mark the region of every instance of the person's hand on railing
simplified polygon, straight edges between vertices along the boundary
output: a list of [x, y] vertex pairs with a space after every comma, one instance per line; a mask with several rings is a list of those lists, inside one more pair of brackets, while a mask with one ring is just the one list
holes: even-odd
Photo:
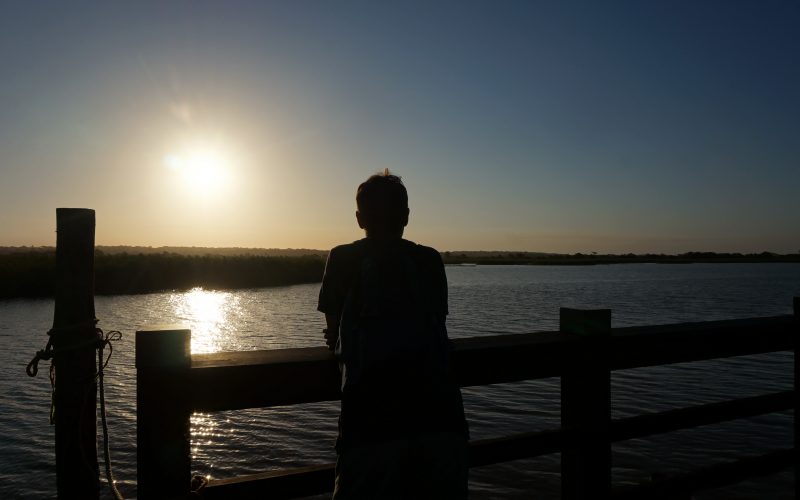
[[333, 329], [328, 328], [324, 328], [323, 330], [325, 341], [326, 339], [326, 344], [329, 350], [334, 350], [338, 339], [338, 331], [336, 330], [330, 331]]

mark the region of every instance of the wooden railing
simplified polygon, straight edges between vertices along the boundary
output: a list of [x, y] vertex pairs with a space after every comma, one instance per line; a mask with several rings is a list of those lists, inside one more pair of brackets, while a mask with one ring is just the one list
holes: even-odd
[[[610, 371], [778, 351], [794, 351], [799, 334], [800, 299], [794, 298], [794, 316], [790, 316], [610, 329], [610, 310], [561, 309], [560, 331], [469, 338], [453, 340], [454, 365], [460, 386], [473, 386], [561, 376], [561, 428], [470, 442], [470, 465], [473, 467], [561, 452], [562, 497], [566, 499], [632, 498], [653, 498], [655, 494], [685, 495], [696, 490], [737, 482], [748, 476], [772, 473], [793, 464], [797, 480], [798, 418], [794, 418], [794, 447], [707, 467], [684, 475], [611, 491], [611, 446], [613, 442], [773, 412], [798, 409], [800, 401], [796, 390], [611, 420]], [[337, 363], [325, 347], [202, 354], [190, 354], [190, 330], [173, 327], [143, 329], [136, 334], [138, 495], [141, 499], [183, 497], [189, 494], [191, 476], [189, 419], [192, 411], [220, 411], [338, 400], [340, 380]], [[332, 491], [334, 476], [333, 463], [210, 481], [201, 493], [204, 498], [294, 498]], [[795, 390], [800, 374], [796, 355], [794, 365]]]

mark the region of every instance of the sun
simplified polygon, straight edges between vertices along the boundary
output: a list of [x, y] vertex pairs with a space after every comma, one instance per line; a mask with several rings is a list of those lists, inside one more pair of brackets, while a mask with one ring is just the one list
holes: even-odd
[[191, 194], [206, 196], [217, 194], [225, 190], [230, 180], [232, 164], [230, 156], [223, 148], [216, 146], [195, 146], [165, 155], [163, 159], [163, 165], [175, 174], [180, 185]]

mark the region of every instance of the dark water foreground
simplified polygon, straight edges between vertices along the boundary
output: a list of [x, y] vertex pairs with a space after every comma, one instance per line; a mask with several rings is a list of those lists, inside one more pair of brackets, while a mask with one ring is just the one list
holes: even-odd
[[[600, 306], [612, 308], [612, 326], [681, 322], [790, 314], [792, 295], [800, 295], [800, 264], [697, 264], [674, 266], [636, 264], [582, 267], [481, 266], [449, 268], [451, 315], [448, 321], [452, 337], [557, 329], [559, 306]], [[318, 284], [230, 292], [193, 291], [96, 298], [102, 328], [121, 329], [126, 336], [117, 344], [106, 380], [114, 466], [123, 495], [135, 496], [135, 390], [133, 360], [133, 331], [141, 325], [176, 321], [188, 324], [193, 330], [193, 349], [197, 352], [314, 346], [321, 345], [322, 318], [315, 311]], [[24, 375], [24, 368], [35, 350], [41, 348], [52, 319], [52, 302], [45, 300], [0, 300], [0, 498], [49, 498], [55, 492], [52, 431], [47, 422], [50, 389], [43, 370], [35, 380]], [[323, 403], [270, 409], [193, 415], [192, 424], [192, 453], [195, 472], [219, 478], [276, 468], [332, 462], [338, 404]], [[614, 418], [791, 388], [791, 355], [778, 354], [614, 372], [612, 381]], [[791, 441], [791, 414], [776, 414], [619, 443], [614, 446], [615, 481], [637, 480], [654, 471], [669, 473], [746, 454], [787, 446]], [[547, 380], [464, 389], [465, 403], [474, 439], [556, 427], [559, 423], [558, 380]], [[471, 470], [473, 498], [559, 498], [558, 454]], [[789, 472], [702, 495], [696, 498], [792, 498], [792, 477]]]

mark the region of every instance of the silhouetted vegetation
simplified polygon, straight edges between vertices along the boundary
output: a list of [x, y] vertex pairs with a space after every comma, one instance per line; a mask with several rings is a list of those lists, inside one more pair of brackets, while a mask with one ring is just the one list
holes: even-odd
[[[187, 256], [223, 256], [230, 257], [253, 256], [262, 256], [273, 257], [278, 256], [299, 257], [311, 255], [315, 255], [323, 258], [327, 256], [327, 250], [279, 248], [222, 247], [198, 247], [164, 246], [160, 247], [138, 246], [109, 246], [97, 245], [97, 251], [108, 255], [125, 253], [134, 255], [141, 254], [145, 255], [166, 253]], [[0, 247], [0, 254], [3, 248]]]
[[[295, 256], [256, 256], [182, 255], [171, 253], [147, 254], [106, 254], [98, 250], [95, 259], [95, 293], [100, 294], [132, 294], [166, 290], [185, 290], [198, 286], [215, 289], [250, 288], [320, 282], [324, 269], [324, 259], [317, 255]], [[47, 251], [36, 251], [0, 252], [0, 298], [25, 297], [52, 297], [54, 289], [55, 255], [53, 250]]]
[[53, 296], [54, 290], [55, 250], [35, 250], [12, 252], [0, 252], [0, 298]]
[[445, 264], [516, 265], [590, 265], [632, 263], [743, 263], [778, 262], [800, 262], [800, 253], [792, 254], [779, 254], [768, 252], [744, 254], [738, 253], [690, 252], [674, 255], [666, 254], [598, 254], [594, 252], [589, 253], [561, 254], [530, 252], [502, 252], [472, 251], [458, 251], [454, 252], [444, 252], [442, 256]]
[[[237, 249], [247, 254], [235, 255], [233, 249], [217, 249], [187, 248], [189, 254], [166, 252], [127, 253], [121, 249], [130, 247], [97, 248], [95, 260], [95, 290], [97, 294], [133, 294], [167, 290], [185, 290], [198, 286], [211, 289], [253, 288], [319, 282], [323, 274], [326, 252], [317, 250]], [[442, 253], [445, 264], [516, 265], [589, 265], [631, 263], [713, 263], [800, 262], [800, 254], [778, 254], [767, 252], [746, 254], [736, 253], [690, 252], [676, 255], [660, 254], [603, 254], [591, 253], [557, 254], [526, 252], [457, 251]], [[0, 299], [19, 297], [52, 297], [54, 289], [55, 249], [51, 247], [0, 247]]]

